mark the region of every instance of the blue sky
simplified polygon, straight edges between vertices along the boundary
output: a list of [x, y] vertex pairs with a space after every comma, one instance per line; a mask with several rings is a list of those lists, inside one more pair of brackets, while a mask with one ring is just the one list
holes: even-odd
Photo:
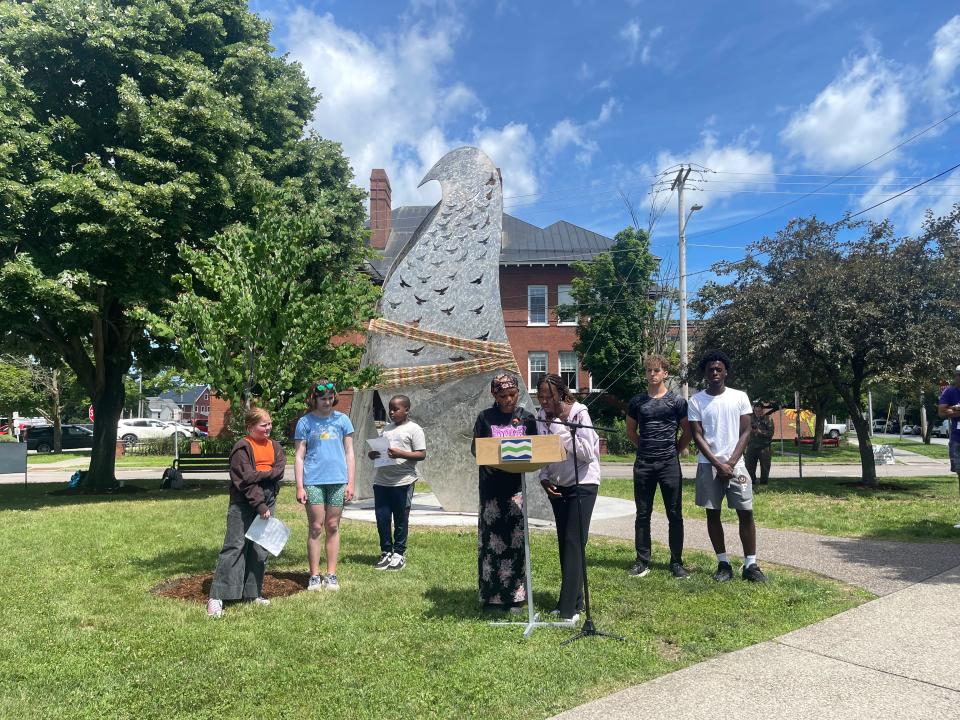
[[[619, 192], [625, 192], [646, 225], [651, 199], [669, 204], [654, 229], [654, 249], [668, 261], [676, 257], [676, 196], [649, 194], [658, 173], [678, 163], [698, 163], [710, 171], [692, 175], [686, 205], [703, 204], [688, 226], [688, 272], [701, 270], [720, 259], [741, 257], [745, 244], [782, 227], [790, 217], [813, 214], [829, 221], [863, 209], [960, 162], [960, 114], [857, 172], [850, 172], [960, 108], [960, 6], [946, 2], [804, 0], [668, 3], [649, 0], [545, 2], [506, 0], [480, 2], [319, 0], [299, 2], [256, 0], [251, 7], [274, 22], [273, 44], [302, 64], [322, 99], [313, 125], [321, 134], [343, 144], [360, 184], [366, 187], [372, 167], [386, 167], [393, 186], [394, 204], [432, 204], [439, 196], [439, 187], [415, 188], [424, 174], [446, 151], [464, 144], [480, 145], [503, 170], [506, 211], [542, 227], [562, 218], [610, 236], [631, 222]], [[866, 214], [873, 219], [891, 217], [901, 232], [917, 232], [927, 207], [941, 213], [960, 200], [959, 170]], [[692, 290], [710, 275], [690, 277]], [[793, 199], [791, 206], [752, 218]]]

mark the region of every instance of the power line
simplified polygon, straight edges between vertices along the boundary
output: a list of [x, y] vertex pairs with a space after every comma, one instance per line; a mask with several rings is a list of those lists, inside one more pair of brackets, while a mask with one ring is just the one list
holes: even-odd
[[[903, 191], [885, 199], [869, 207], [847, 216], [843, 219], [848, 220], [868, 212], [906, 194], [912, 190], [920, 187], [960, 167], [960, 162], [936, 175], [925, 180]], [[834, 224], [839, 224], [839, 222]]]

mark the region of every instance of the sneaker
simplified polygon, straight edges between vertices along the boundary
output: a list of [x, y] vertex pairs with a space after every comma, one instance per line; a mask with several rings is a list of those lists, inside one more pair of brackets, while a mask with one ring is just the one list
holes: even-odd
[[223, 601], [219, 599], [209, 598], [207, 605], [207, 611], [208, 617], [223, 617], [224, 609]]
[[572, 617], [566, 618], [561, 618], [561, 621], [564, 622], [577, 623], [580, 617], [580, 613], [573, 613]]
[[743, 568], [742, 573], [742, 578], [747, 581], [757, 583], [763, 583], [767, 582], [767, 578], [755, 562], [748, 567]]
[[270, 600], [262, 596], [258, 596], [257, 598], [254, 598], [248, 601], [249, 602], [256, 605], [261, 605], [265, 606], [270, 604]]
[[511, 605], [508, 609], [508, 613], [511, 614], [518, 615], [522, 614], [526, 614], [527, 610], [525, 605]]
[[675, 562], [670, 563], [670, 571], [675, 579], [687, 579], [689, 576], [689, 571], [686, 570], [681, 563]]
[[637, 560], [627, 571], [629, 576], [634, 577], [644, 577], [650, 572], [648, 565], [641, 560]]
[[397, 553], [393, 553], [386, 569], [392, 571], [400, 571], [405, 567], [406, 563], [404, 555]]
[[373, 566], [375, 569], [382, 570], [386, 569], [390, 564], [393, 553], [389, 552], [382, 552], [379, 559]]
[[713, 579], [718, 582], [725, 582], [733, 579], [733, 574], [731, 565], [727, 562], [719, 562], [717, 569], [713, 576]]
[[309, 578], [307, 590], [310, 591], [318, 591], [322, 589], [324, 582], [324, 577], [321, 575], [314, 575]]
[[323, 578], [323, 588], [330, 591], [340, 591], [340, 586], [338, 582], [336, 574], [327, 573]]

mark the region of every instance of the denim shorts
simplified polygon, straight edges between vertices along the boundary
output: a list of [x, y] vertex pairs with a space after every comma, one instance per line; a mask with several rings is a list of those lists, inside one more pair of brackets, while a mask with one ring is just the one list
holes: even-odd
[[343, 507], [345, 502], [345, 492], [347, 485], [345, 482], [338, 484], [306, 485], [304, 488], [307, 494], [307, 503], [311, 505], [324, 505], [332, 507]]

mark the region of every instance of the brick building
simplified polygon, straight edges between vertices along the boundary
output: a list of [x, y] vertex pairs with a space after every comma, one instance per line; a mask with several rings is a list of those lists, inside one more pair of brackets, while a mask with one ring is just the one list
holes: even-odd
[[[535, 389], [538, 378], [548, 372], [558, 373], [578, 392], [593, 391], [590, 375], [581, 368], [573, 348], [576, 338], [576, 319], [557, 317], [556, 306], [571, 302], [569, 292], [574, 273], [570, 263], [580, 260], [588, 260], [612, 247], [612, 239], [564, 221], [541, 228], [504, 213], [502, 220], [502, 243], [499, 278], [501, 301], [507, 334], [517, 362], [529, 389]], [[392, 207], [390, 181], [383, 169], [374, 169], [370, 179], [371, 246], [383, 254], [382, 258], [371, 263], [371, 274], [382, 282], [395, 257], [411, 240], [432, 210], [433, 206], [416, 206]]]

